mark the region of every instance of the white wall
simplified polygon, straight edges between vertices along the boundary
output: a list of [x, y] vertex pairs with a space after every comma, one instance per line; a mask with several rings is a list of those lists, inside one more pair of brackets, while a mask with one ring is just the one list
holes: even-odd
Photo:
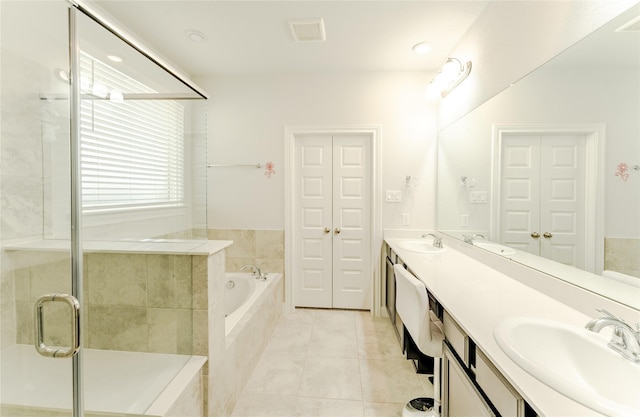
[[541, 1], [493, 1], [489, 3], [473, 25], [450, 54], [450, 56], [474, 62], [470, 76], [443, 100], [439, 117], [441, 126], [446, 126], [466, 114], [567, 48], [619, 14], [638, 3], [638, 0]]
[[[284, 126], [337, 125], [378, 125], [382, 127], [382, 189], [403, 190], [403, 203], [384, 203], [382, 216], [384, 228], [402, 228], [402, 213], [410, 213], [410, 228], [431, 229], [435, 227], [435, 210], [436, 138], [437, 130], [434, 105], [425, 98], [424, 91], [433, 73], [400, 72], [396, 73], [365, 73], [203, 77], [196, 80], [209, 94], [208, 133], [208, 162], [218, 164], [264, 164], [268, 161], [275, 163], [275, 174], [270, 178], [264, 175], [264, 169], [244, 168], [210, 168], [208, 180], [208, 228], [216, 229], [284, 229]], [[404, 179], [407, 174], [419, 178], [420, 185], [410, 190], [404, 187]]]

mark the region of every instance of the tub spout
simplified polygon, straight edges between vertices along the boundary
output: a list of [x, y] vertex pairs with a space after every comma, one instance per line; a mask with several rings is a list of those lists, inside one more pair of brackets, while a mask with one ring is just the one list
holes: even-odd
[[242, 271], [249, 268], [251, 269], [255, 278], [261, 280], [266, 280], [266, 274], [265, 274], [257, 267], [256, 266], [247, 264], [242, 267], [241, 270]]

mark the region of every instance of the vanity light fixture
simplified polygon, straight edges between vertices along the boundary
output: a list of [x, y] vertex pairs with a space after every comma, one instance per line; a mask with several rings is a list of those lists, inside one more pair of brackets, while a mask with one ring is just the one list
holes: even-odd
[[439, 96], [444, 97], [462, 82], [470, 74], [472, 65], [471, 60], [463, 64], [458, 58], [448, 58], [446, 62], [443, 66], [440, 72], [438, 72], [427, 88], [427, 95], [432, 98]]

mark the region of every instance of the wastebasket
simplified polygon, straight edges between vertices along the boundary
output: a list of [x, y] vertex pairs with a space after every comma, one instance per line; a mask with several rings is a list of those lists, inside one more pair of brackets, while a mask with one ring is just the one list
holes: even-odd
[[410, 401], [405, 405], [403, 410], [402, 417], [439, 417], [438, 412], [434, 408], [434, 399], [429, 397], [422, 397], [420, 398], [416, 398]]

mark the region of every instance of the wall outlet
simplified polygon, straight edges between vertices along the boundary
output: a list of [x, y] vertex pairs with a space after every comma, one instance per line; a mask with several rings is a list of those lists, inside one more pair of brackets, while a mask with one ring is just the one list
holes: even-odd
[[462, 216], [461, 214], [461, 226], [464, 227], [468, 227], [469, 225], [470, 217], [471, 216], [467, 214], [463, 214]]
[[487, 192], [485, 191], [471, 191], [469, 195], [469, 202], [473, 204], [486, 204], [487, 202]]
[[402, 201], [401, 191], [399, 190], [386, 190], [385, 193], [385, 201], [388, 202], [398, 203]]
[[410, 214], [408, 213], [403, 213], [402, 216], [402, 225], [405, 226], [410, 226]]

